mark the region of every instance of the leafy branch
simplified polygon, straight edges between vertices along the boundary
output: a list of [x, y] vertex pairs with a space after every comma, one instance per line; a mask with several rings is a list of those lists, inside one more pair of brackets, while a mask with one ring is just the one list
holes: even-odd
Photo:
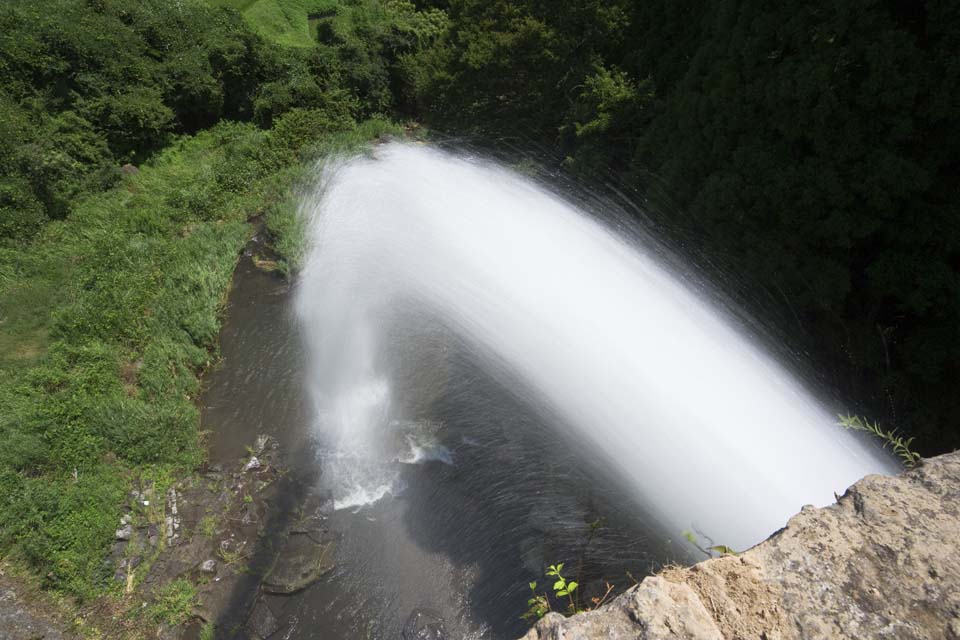
[[914, 468], [919, 462], [921, 457], [918, 453], [911, 450], [910, 446], [914, 439], [913, 437], [904, 439], [898, 435], [896, 430], [883, 431], [877, 422], [872, 423], [868, 420], [855, 416], [838, 414], [838, 425], [850, 430], [866, 432], [882, 440], [885, 448], [889, 445], [907, 468]]
[[692, 545], [699, 551], [709, 558], [725, 556], [730, 555], [735, 556], [741, 554], [727, 545], [719, 544], [714, 544], [713, 540], [698, 531], [698, 532], [710, 546], [704, 546], [696, 534], [689, 530], [684, 530], [682, 534], [688, 542]]

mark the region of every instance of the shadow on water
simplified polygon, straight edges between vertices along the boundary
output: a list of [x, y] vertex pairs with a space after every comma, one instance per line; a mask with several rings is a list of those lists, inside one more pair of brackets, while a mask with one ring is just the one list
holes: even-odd
[[[609, 489], [603, 465], [590, 463], [580, 444], [560, 436], [549, 417], [535, 414], [501, 382], [492, 379], [454, 347], [449, 359], [444, 391], [420, 409], [420, 416], [440, 426], [435, 436], [450, 460], [397, 465], [403, 490], [367, 507], [325, 513], [325, 526], [338, 540], [334, 573], [289, 597], [263, 594], [260, 583], [281, 552], [281, 542], [304, 506], [325, 492], [312, 425], [312, 410], [305, 396], [303, 352], [291, 308], [291, 287], [280, 276], [260, 270], [253, 262], [263, 250], [255, 241], [237, 266], [221, 336], [222, 365], [207, 377], [202, 410], [202, 426], [210, 431], [211, 465], [236, 463], [261, 433], [275, 437], [288, 472], [271, 487], [268, 509], [245, 571], [236, 580], [217, 621], [218, 637], [256, 638], [248, 625], [254, 606], [263, 601], [277, 620], [277, 636], [293, 640], [311, 638], [399, 638], [404, 623], [414, 609], [434, 610], [444, 617], [450, 638], [508, 638], [521, 636], [527, 625], [518, 618], [525, 608], [529, 581], [537, 580], [546, 564], [565, 561], [571, 578], [582, 559], [584, 595], [591, 596], [601, 576], [624, 588], [631, 583], [625, 571], [641, 577], [669, 557], [670, 550], [652, 543], [665, 537], [645, 526], [636, 506]], [[591, 521], [607, 520], [586, 548]]]
[[633, 583], [627, 572], [642, 578], [674, 556], [664, 533], [644, 517], [641, 507], [614, 486], [615, 476], [599, 461], [598, 454], [565, 433], [556, 417], [537, 414], [519, 397], [464, 358], [454, 363], [456, 385], [430, 407], [434, 417], [445, 425], [444, 442], [451, 451], [455, 465], [432, 463], [408, 468], [403, 476], [406, 482], [404, 524], [411, 539], [424, 548], [443, 555], [453, 565], [473, 568], [469, 584], [462, 585], [477, 625], [493, 638], [520, 637], [528, 624], [520, 619], [530, 593], [527, 583], [537, 580], [539, 593], [550, 589], [542, 570], [549, 564], [565, 563], [564, 575], [581, 583], [580, 602], [586, 607], [593, 596], [602, 596], [604, 580], [622, 589]]
[[302, 386], [303, 363], [296, 324], [290, 310], [291, 288], [287, 280], [271, 270], [270, 256], [259, 234], [248, 245], [235, 270], [220, 337], [221, 364], [206, 377], [201, 410], [203, 428], [209, 431], [210, 466], [216, 468], [234, 464], [248, 455], [247, 450], [260, 434], [270, 435], [279, 445], [284, 467], [290, 471], [275, 482], [255, 548], [247, 560], [247, 569], [240, 574], [217, 621], [218, 637], [252, 637], [244, 626], [258, 597], [262, 575], [271, 567], [279, 550], [277, 545], [316, 482], [317, 474], [306, 428], [309, 412]]
[[[521, 636], [529, 581], [539, 581], [538, 593], [550, 589], [542, 571], [547, 564], [565, 562], [564, 575], [580, 581], [584, 602], [601, 591], [604, 578], [622, 588], [668, 562], [689, 560], [679, 531], [660, 531], [640, 503], [664, 508], [698, 504], [670, 522], [679, 529], [689, 515], [716, 506], [711, 490], [725, 500], [747, 494], [719, 490], [711, 481], [779, 457], [758, 455], [737, 466], [714, 454], [715, 443], [743, 455], [736, 445], [691, 432], [683, 409], [706, 410], [698, 394], [670, 395], [685, 379], [668, 388], [668, 377], [650, 376], [649, 400], [664, 411], [639, 412], [634, 399], [637, 368], [612, 369], [624, 344], [611, 338], [637, 331], [635, 325], [613, 333], [600, 350], [585, 342], [580, 357], [556, 360], [545, 357], [577, 341], [581, 327], [569, 301], [560, 295], [547, 315], [526, 288], [512, 298], [532, 323], [520, 336], [539, 345], [532, 367], [496, 361], [478, 345], [458, 342], [456, 327], [427, 327], [432, 313], [403, 288], [389, 300], [389, 320], [400, 328], [375, 326], [386, 347], [370, 356], [373, 375], [349, 382], [371, 382], [391, 414], [363, 422], [376, 427], [365, 446], [380, 457], [362, 460], [390, 479], [383, 499], [361, 498], [338, 510], [320, 504], [335, 493], [335, 466], [349, 474], [358, 463], [312, 428], [321, 418], [306, 399], [307, 367], [286, 281], [257, 269], [250, 254], [238, 266], [221, 337], [224, 365], [210, 376], [203, 409], [204, 428], [211, 429], [212, 462], [237, 461], [260, 433], [275, 436], [290, 473], [276, 483], [248, 568], [237, 581], [217, 625], [234, 637], [257, 637], [245, 627], [255, 604], [269, 609], [273, 632], [258, 635], [288, 639], [401, 638], [405, 623], [416, 610], [431, 610], [443, 617], [450, 638], [511, 638]], [[288, 529], [308, 503], [336, 543], [332, 573], [291, 596], [264, 595], [261, 580], [277, 558]], [[339, 327], [364, 319], [348, 313], [355, 298], [380, 296], [381, 280], [361, 271], [346, 279], [342, 297], [317, 297], [317, 311]], [[716, 313], [754, 342], [766, 342], [758, 328], [717, 298], [705, 281], [683, 269], [685, 286], [720, 309]], [[713, 339], [702, 330], [704, 349], [690, 349], [690, 367], [662, 366], [655, 371], [699, 371], [704, 352], [727, 364], [718, 346], [734, 344], [724, 330]], [[550, 396], [544, 388], [508, 379], [512, 375], [538, 379], [544, 362], [557, 362], [564, 381]], [[378, 265], [406, 229], [368, 224], [362, 232], [379, 231], [382, 242], [370, 263]], [[464, 326], [475, 320], [463, 282], [444, 283]], [[364, 177], [346, 200], [343, 221], [364, 222], [353, 202], [375, 186]], [[317, 367], [335, 373], [367, 362], [346, 348], [343, 363], [324, 358]], [[630, 437], [612, 438], [609, 424], [592, 424], [612, 406], [622, 410], [611, 418]], [[620, 479], [625, 470], [643, 472], [649, 479], [627, 495]], [[714, 393], [737, 379], [728, 367], [718, 367], [715, 383], [700, 387]], [[654, 435], [674, 458], [665, 458], [644, 449]], [[616, 205], [601, 223], [623, 234]], [[320, 274], [357, 265], [332, 258]], [[635, 349], [633, 363], [659, 352], [653, 341], [649, 350]], [[642, 317], [638, 306], [604, 318]], [[541, 335], [551, 324], [562, 322], [571, 331]], [[413, 271], [428, 281], [443, 268], [421, 269]], [[484, 271], [464, 269], [463, 277], [483, 281]], [[361, 410], [371, 385], [358, 385]], [[613, 295], [596, 309], [619, 309]], [[462, 245], [437, 242], [437, 251], [453, 251]], [[571, 410], [562, 410], [567, 397], [583, 399]], [[325, 324], [304, 325], [337, 337]], [[744, 420], [742, 424], [760, 429], [766, 421]], [[614, 405], [602, 391], [619, 389]], [[672, 266], [677, 260], [666, 253], [657, 259]], [[719, 466], [714, 476], [704, 473], [710, 462]], [[412, 303], [406, 324], [401, 303]], [[755, 398], [748, 396], [742, 407], [755, 408]], [[717, 402], [737, 396], [716, 392]], [[779, 437], [765, 439], [779, 451]], [[731, 522], [725, 510], [715, 522]], [[590, 259], [607, 255], [597, 247]], [[495, 292], [505, 286], [494, 279]]]

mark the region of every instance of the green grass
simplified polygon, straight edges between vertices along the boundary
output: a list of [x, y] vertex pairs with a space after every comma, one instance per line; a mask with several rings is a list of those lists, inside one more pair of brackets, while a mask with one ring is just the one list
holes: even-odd
[[204, 536], [212, 538], [216, 533], [217, 521], [216, 516], [208, 515], [202, 518], [199, 524], [199, 530]]
[[206, 622], [201, 628], [199, 635], [199, 640], [215, 640], [215, 625], [211, 622]]
[[154, 602], [149, 608], [149, 618], [156, 623], [165, 623], [172, 626], [178, 625], [187, 621], [192, 613], [193, 607], [197, 600], [197, 593], [195, 588], [187, 579], [178, 579], [164, 586], [158, 594]]
[[209, 0], [211, 5], [218, 6], [224, 6], [233, 8], [242, 13], [244, 11], [252, 5], [259, 1], [257, 0]]
[[315, 34], [307, 15], [333, 10], [338, 5], [338, 0], [210, 0], [213, 4], [232, 7], [240, 11], [248, 23], [264, 38], [285, 46], [298, 47], [310, 47], [316, 43]]
[[215, 357], [218, 315], [238, 251], [250, 232], [246, 220], [262, 202], [262, 192], [225, 183], [236, 173], [256, 173], [255, 162], [243, 150], [265, 135], [250, 126], [226, 125], [175, 144], [113, 190], [86, 199], [67, 220], [49, 223], [31, 245], [0, 251], [5, 277], [0, 286], [0, 404], [0, 436], [6, 444], [0, 454], [0, 548], [37, 569], [47, 585], [81, 597], [98, 592], [111, 573], [102, 561], [116, 527], [130, 479], [135, 475], [155, 475], [157, 467], [190, 468], [201, 460], [197, 436], [198, 412], [192, 401], [199, 390], [197, 375]]
[[[267, 210], [264, 220], [267, 227], [275, 239], [275, 246], [282, 257], [281, 268], [284, 272], [300, 268], [307, 248], [304, 227], [306, 222], [302, 213], [298, 209], [299, 199], [294, 192], [289, 192], [288, 196]], [[405, 134], [401, 127], [385, 119], [373, 118], [360, 123], [353, 129], [324, 137], [308, 147], [304, 152], [306, 156], [332, 158], [361, 152], [365, 144], [381, 135], [390, 135], [402, 138]], [[304, 175], [300, 174], [296, 180], [308, 187], [309, 182]]]
[[35, 568], [47, 585], [78, 596], [93, 595], [107, 583], [110, 571], [103, 564], [130, 480], [135, 475], [154, 475], [153, 467], [193, 468], [202, 456], [197, 439], [198, 413], [193, 401], [199, 390], [197, 375], [215, 356], [219, 312], [239, 249], [251, 231], [246, 220], [280, 197], [270, 179], [276, 171], [257, 156], [268, 135], [250, 126], [227, 124], [175, 144], [113, 190], [86, 199], [67, 220], [50, 223], [29, 246], [0, 250], [0, 344], [4, 347], [0, 357], [0, 436], [6, 444], [0, 452], [0, 548]]
[[250, 217], [264, 215], [280, 247], [295, 260], [303, 241], [291, 185], [301, 179], [317, 153], [329, 153], [397, 128], [384, 121], [333, 124], [321, 113], [299, 110], [279, 119], [271, 132], [247, 124], [221, 123], [212, 129], [174, 143], [114, 188], [80, 201], [67, 219], [48, 223], [29, 244], [0, 250], [0, 442], [0, 555], [31, 568], [48, 588], [83, 599], [100, 595], [112, 585], [112, 569], [104, 563], [130, 489], [139, 480], [162, 488], [197, 467], [203, 456], [199, 438], [198, 375], [216, 359], [220, 314], [239, 252], [251, 232]]

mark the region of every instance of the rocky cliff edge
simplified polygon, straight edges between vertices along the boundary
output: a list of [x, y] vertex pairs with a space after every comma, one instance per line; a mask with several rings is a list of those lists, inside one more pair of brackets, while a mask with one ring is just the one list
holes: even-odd
[[917, 640], [922, 639], [960, 640], [960, 451], [923, 461], [919, 467], [895, 477], [869, 475], [855, 484], [834, 504], [824, 508], [804, 507], [785, 527], [760, 544], [739, 555], [708, 560], [689, 568], [670, 568], [645, 580], [600, 609], [566, 618], [554, 613], [544, 616], [523, 640], [592, 640], [622, 638], [645, 640], [806, 640], [834, 638]]

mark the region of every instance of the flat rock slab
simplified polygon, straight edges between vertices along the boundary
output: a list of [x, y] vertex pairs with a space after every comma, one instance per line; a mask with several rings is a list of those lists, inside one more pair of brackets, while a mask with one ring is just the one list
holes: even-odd
[[248, 621], [247, 626], [256, 636], [259, 640], [267, 640], [280, 630], [280, 625], [276, 617], [273, 612], [266, 603], [261, 600], [255, 606]]
[[290, 594], [303, 590], [318, 580], [334, 567], [333, 554], [335, 544], [332, 540], [318, 539], [315, 534], [305, 533], [291, 533], [287, 537], [274, 565], [263, 580], [262, 587], [265, 592], [280, 595]]
[[11, 586], [5, 583], [0, 575], [0, 638], [7, 640], [65, 640], [74, 636], [64, 633], [55, 622], [47, 619], [41, 614], [31, 610], [29, 603], [24, 601]]

